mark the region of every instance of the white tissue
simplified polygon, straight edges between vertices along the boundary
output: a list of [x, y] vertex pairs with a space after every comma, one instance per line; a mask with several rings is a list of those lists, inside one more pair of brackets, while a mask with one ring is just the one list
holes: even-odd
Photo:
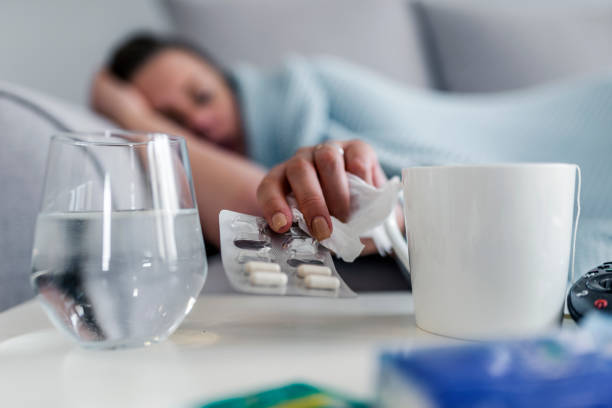
[[[331, 236], [319, 243], [332, 251], [340, 258], [347, 262], [352, 262], [359, 256], [364, 247], [359, 238], [372, 238], [378, 250], [382, 254], [388, 253], [391, 248], [391, 243], [382, 225], [387, 217], [391, 216], [396, 207], [401, 186], [399, 178], [394, 177], [388, 181], [380, 188], [376, 188], [353, 174], [348, 174], [348, 178], [350, 198], [350, 211], [348, 220], [345, 224], [333, 216], [331, 218], [333, 229]], [[291, 196], [287, 199], [292, 207], [294, 221], [298, 223], [301, 229], [310, 235], [308, 228], [303, 215], [297, 208], [295, 198]]]

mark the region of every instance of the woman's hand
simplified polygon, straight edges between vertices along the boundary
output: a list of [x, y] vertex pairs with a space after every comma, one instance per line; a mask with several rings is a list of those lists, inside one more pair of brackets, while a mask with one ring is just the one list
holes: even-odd
[[347, 172], [353, 173], [367, 182], [377, 187], [383, 184], [386, 180], [373, 148], [359, 140], [338, 142], [330, 142], [311, 147], [300, 148], [291, 159], [273, 168], [265, 177], [258, 187], [257, 198], [268, 223], [273, 230], [280, 233], [287, 231], [292, 224], [292, 214], [285, 197], [292, 191], [295, 196], [299, 210], [303, 213], [311, 234], [319, 241], [328, 238], [332, 233], [331, 214], [344, 222], [348, 218], [350, 208]]
[[92, 83], [91, 94], [91, 104], [93, 109], [106, 116], [123, 126], [128, 127], [128, 122], [135, 117], [149, 115], [154, 111], [144, 96], [132, 85], [116, 78], [106, 70], [104, 69], [96, 74]]

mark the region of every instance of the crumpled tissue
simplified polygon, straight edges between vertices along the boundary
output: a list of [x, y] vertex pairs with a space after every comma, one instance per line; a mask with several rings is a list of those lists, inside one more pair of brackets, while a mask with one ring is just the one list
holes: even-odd
[[[333, 229], [330, 237], [319, 243], [334, 252], [338, 257], [347, 262], [352, 262], [359, 256], [364, 247], [359, 238], [372, 238], [379, 252], [383, 255], [391, 251], [391, 243], [383, 227], [383, 223], [388, 217], [393, 216], [398, 200], [401, 184], [398, 177], [394, 177], [378, 188], [368, 184], [362, 179], [349, 173], [348, 178], [350, 201], [350, 211], [348, 221], [345, 223], [331, 215]], [[288, 201], [292, 209], [293, 219], [303, 231], [310, 235], [309, 230], [303, 215], [297, 208], [297, 204], [294, 196], [289, 196]]]

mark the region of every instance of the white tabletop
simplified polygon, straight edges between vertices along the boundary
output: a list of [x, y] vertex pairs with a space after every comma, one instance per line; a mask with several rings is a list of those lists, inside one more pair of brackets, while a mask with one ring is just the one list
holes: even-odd
[[336, 299], [226, 295], [202, 295], [190, 314], [169, 341], [146, 348], [105, 351], [84, 350], [51, 326], [39, 304], [33, 301], [0, 314], [0, 406], [21, 407], [131, 407], [194, 407], [199, 403], [296, 381], [305, 381], [339, 390], [357, 398], [370, 398], [374, 393], [377, 355], [382, 345], [400, 342], [421, 343], [452, 342], [416, 328], [411, 294], [399, 293], [367, 294], [351, 299]]
[[146, 348], [109, 351], [94, 351], [82, 349], [51, 326], [39, 304], [33, 301], [0, 314], [0, 406], [39, 407], [42, 402], [47, 407], [179, 407], [296, 381], [305, 381], [339, 390], [359, 398], [369, 398], [373, 393], [377, 353], [381, 343], [410, 339], [430, 341], [437, 337], [416, 329], [411, 295], [407, 293], [362, 295], [353, 299], [330, 299], [287, 297], [265, 297], [230, 295], [204, 295], [199, 299], [191, 313], [169, 341]]

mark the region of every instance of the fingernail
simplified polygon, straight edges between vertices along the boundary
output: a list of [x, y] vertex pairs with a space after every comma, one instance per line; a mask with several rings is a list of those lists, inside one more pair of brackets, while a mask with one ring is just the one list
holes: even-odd
[[273, 215], [271, 222], [272, 220], [272, 225], [271, 225], [273, 230], [277, 231], [279, 230], [287, 224], [287, 220], [286, 216], [282, 213], [278, 212]]
[[311, 223], [312, 228], [312, 232], [315, 238], [319, 241], [329, 238], [331, 234], [330, 229], [326, 220], [323, 216], [316, 216]]

